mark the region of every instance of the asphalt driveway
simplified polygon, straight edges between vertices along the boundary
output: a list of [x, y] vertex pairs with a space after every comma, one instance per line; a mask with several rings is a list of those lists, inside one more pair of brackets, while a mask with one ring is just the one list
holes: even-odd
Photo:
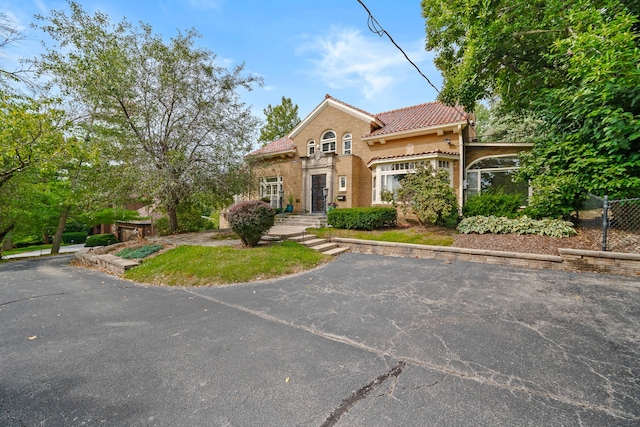
[[70, 256], [0, 263], [0, 426], [73, 426], [77, 425], [136, 426], [373, 426], [542, 425], [637, 426], [640, 422], [640, 279], [620, 276], [522, 269], [471, 263], [382, 257], [350, 253], [316, 270], [278, 280], [221, 287], [185, 289], [141, 286], [97, 271], [68, 266]]

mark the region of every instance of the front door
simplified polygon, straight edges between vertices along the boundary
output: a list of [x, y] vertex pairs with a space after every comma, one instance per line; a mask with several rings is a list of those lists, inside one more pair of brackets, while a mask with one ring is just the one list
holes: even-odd
[[324, 174], [322, 175], [312, 175], [311, 190], [311, 208], [312, 213], [325, 213], [326, 211], [325, 201], [323, 191], [326, 185], [326, 175]]

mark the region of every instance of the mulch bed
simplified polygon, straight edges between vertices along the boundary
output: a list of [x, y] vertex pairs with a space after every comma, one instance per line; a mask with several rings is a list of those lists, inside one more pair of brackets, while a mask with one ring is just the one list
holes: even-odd
[[532, 235], [500, 234], [454, 234], [454, 247], [514, 252], [559, 255], [558, 248], [580, 249], [597, 251], [601, 249], [598, 241], [600, 237], [598, 231], [594, 230], [590, 230], [578, 229], [578, 234], [575, 236], [560, 238], [555, 238], [546, 236]]

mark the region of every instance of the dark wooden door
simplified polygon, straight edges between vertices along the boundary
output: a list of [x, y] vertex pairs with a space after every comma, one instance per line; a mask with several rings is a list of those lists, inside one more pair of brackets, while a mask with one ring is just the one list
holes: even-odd
[[323, 190], [326, 185], [326, 175], [312, 175], [312, 188], [311, 195], [312, 199], [311, 201], [312, 213], [325, 213], [326, 211], [325, 202], [323, 192]]

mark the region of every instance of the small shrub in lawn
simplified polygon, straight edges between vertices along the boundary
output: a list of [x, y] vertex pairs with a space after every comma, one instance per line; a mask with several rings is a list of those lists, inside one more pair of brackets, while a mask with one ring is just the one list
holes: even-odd
[[62, 239], [63, 243], [69, 244], [72, 243], [77, 244], [84, 243], [87, 237], [87, 233], [85, 232], [66, 232], [62, 234]]
[[464, 217], [481, 216], [490, 216], [514, 218], [520, 216], [519, 210], [523, 203], [523, 199], [522, 195], [516, 194], [506, 194], [501, 191], [488, 191], [469, 198], [462, 208], [462, 213]]
[[397, 222], [397, 212], [395, 208], [387, 207], [366, 207], [364, 208], [357, 208], [335, 209], [328, 212], [327, 219], [328, 224], [340, 229], [365, 230], [371, 230], [388, 226], [395, 226]]
[[244, 245], [252, 247], [256, 246], [262, 237], [274, 224], [276, 211], [270, 205], [262, 201], [245, 201], [231, 207], [228, 213], [228, 220], [231, 228], [235, 233], [239, 235]]
[[563, 237], [575, 235], [576, 233], [572, 223], [568, 221], [547, 218], [540, 220], [533, 219], [525, 215], [519, 218], [513, 218], [490, 216], [476, 216], [463, 219], [457, 227], [458, 232], [465, 234], [475, 233], [482, 234], [486, 233], [503, 234], [534, 234], [553, 237]]
[[86, 247], [107, 246], [119, 242], [117, 238], [116, 238], [114, 234], [98, 234], [87, 237], [85, 244]]
[[116, 253], [116, 256], [126, 259], [141, 259], [146, 257], [162, 249], [164, 245], [157, 244], [155, 245], [147, 245], [137, 248], [126, 248]]

